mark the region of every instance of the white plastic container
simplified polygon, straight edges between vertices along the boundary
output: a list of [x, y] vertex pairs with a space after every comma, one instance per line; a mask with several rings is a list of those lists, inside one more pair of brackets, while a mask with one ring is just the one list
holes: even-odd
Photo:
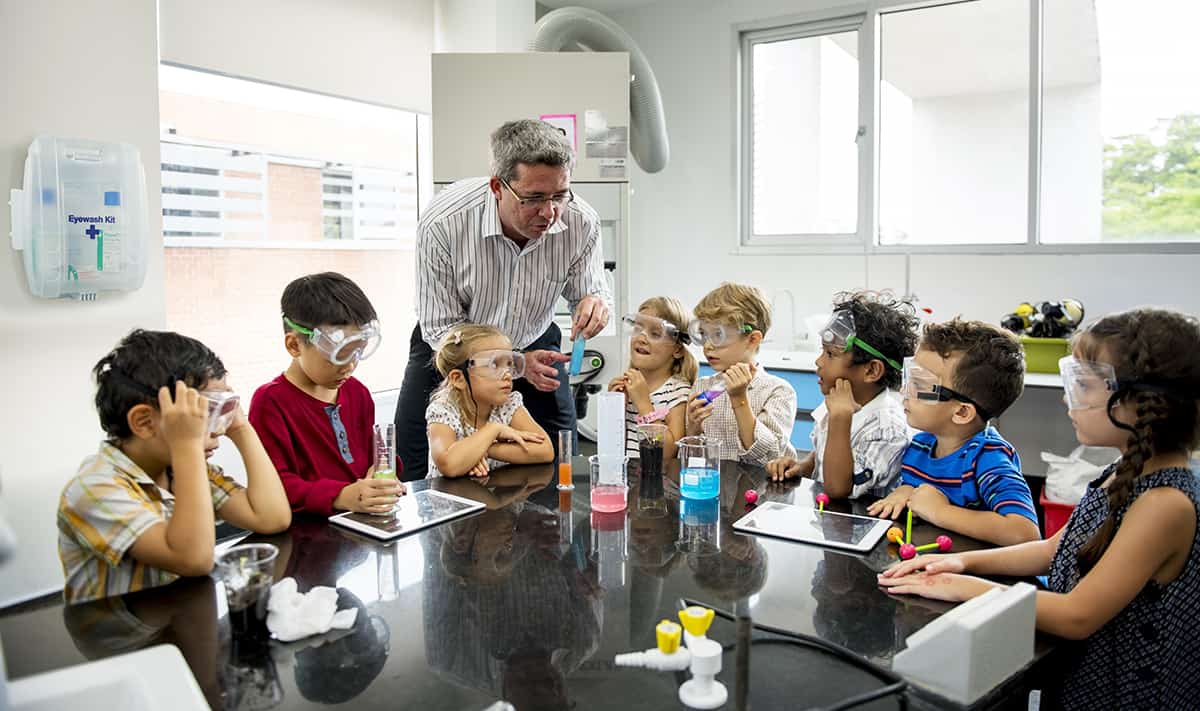
[[23, 189], [11, 191], [12, 222], [11, 237], [13, 248], [21, 251], [31, 293], [38, 297], [92, 299], [101, 291], [133, 291], [143, 286], [147, 264], [148, 224], [144, 171], [138, 150], [130, 144], [40, 136], [32, 142], [25, 164]]

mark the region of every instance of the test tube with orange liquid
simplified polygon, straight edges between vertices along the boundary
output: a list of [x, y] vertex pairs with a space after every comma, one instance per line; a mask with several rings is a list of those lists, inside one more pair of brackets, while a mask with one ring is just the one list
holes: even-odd
[[574, 488], [572, 472], [572, 465], [574, 434], [573, 430], [566, 429], [558, 431], [558, 490], [569, 490]]

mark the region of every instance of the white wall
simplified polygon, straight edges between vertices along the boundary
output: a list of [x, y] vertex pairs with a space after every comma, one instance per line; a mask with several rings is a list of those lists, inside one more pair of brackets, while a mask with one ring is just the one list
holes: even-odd
[[434, 0], [239, 0], [161, 0], [162, 61], [174, 63], [422, 112], [430, 111], [430, 60], [434, 39]]
[[145, 286], [135, 293], [104, 296], [94, 303], [38, 300], [29, 294], [20, 257], [5, 244], [0, 285], [0, 359], [7, 373], [6, 404], [0, 411], [0, 475], [3, 479], [3, 512], [21, 539], [18, 553], [0, 575], [0, 606], [61, 587], [63, 578], [57, 556], [55, 517], [58, 495], [83, 458], [94, 451], [101, 436], [93, 404], [89, 369], [133, 327], [162, 328], [164, 323], [158, 130], [156, 0], [44, 0], [43, 2], [0, 2], [0, 86], [4, 86], [4, 107], [0, 114], [0, 231], [7, 236], [9, 226], [8, 190], [21, 184], [24, 159], [30, 141], [39, 133], [132, 143], [139, 149], [146, 169], [150, 261]]
[[[835, 291], [862, 286], [904, 289], [904, 257], [820, 256], [733, 256], [738, 227], [735, 113], [737, 109], [734, 25], [851, 4], [848, 0], [746, 0], [736, 3], [707, 0], [666, 0], [660, 3], [611, 15], [633, 36], [647, 56], [661, 87], [672, 146], [672, 160], [665, 170], [652, 176], [633, 170], [631, 282], [633, 303], [654, 294], [673, 294], [691, 305], [720, 280], [737, 279], [759, 285], [769, 294], [786, 287], [795, 293], [800, 314], [822, 311]], [[1021, 300], [1073, 297], [1083, 300], [1092, 315], [1150, 302], [1200, 313], [1200, 293], [1192, 284], [1200, 263], [1198, 255], [990, 256], [956, 255], [912, 257], [912, 288], [940, 319], [958, 313], [995, 322]], [[1084, 224], [1098, 217], [1087, 213], [1064, 218], [1059, 225]]]
[[435, 0], [435, 52], [517, 52], [526, 50], [532, 37], [537, 7], [533, 0]]

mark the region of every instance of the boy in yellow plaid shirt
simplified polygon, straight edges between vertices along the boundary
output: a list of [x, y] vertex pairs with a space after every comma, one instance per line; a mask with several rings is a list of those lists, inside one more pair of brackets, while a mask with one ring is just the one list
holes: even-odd
[[[107, 438], [66, 485], [60, 499], [58, 516], [59, 552], [66, 579], [63, 596], [69, 604], [164, 585], [182, 576], [204, 575], [212, 570], [215, 542], [215, 515], [238, 527], [261, 533], [275, 533], [290, 526], [291, 510], [278, 477], [256, 433], [248, 423], [237, 398], [225, 383], [225, 369], [219, 358], [200, 342], [175, 333], [135, 330], [94, 366], [97, 411]], [[243, 487], [207, 461], [223, 433], [235, 443], [247, 467], [247, 487]]]

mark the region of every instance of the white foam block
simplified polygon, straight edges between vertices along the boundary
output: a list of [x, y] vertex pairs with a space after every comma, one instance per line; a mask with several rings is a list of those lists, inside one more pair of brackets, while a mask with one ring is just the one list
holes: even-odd
[[994, 589], [954, 608], [907, 638], [907, 647], [893, 658], [893, 671], [953, 701], [963, 704], [973, 703], [1030, 663], [1033, 659], [1036, 603], [1036, 588], [1026, 583], [1020, 583], [1004, 589]]

